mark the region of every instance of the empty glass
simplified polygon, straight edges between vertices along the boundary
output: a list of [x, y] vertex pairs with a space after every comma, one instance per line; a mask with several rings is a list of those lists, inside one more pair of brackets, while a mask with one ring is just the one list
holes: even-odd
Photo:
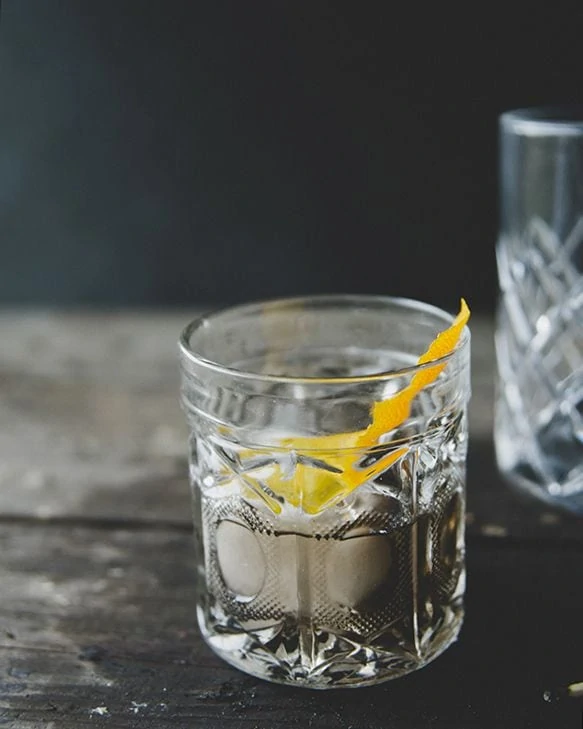
[[[181, 337], [182, 403], [191, 428], [190, 461], [198, 574], [198, 622], [205, 641], [220, 657], [247, 673], [271, 681], [315, 688], [367, 685], [415, 671], [439, 655], [457, 638], [462, 623], [465, 582], [464, 526], [467, 405], [470, 392], [470, 335], [466, 327], [454, 352], [430, 364], [418, 365], [416, 360], [438, 333], [451, 325], [452, 317], [444, 311], [416, 301], [368, 296], [323, 296], [252, 304], [222, 311], [189, 324]], [[409, 407], [397, 413], [398, 396], [421, 374], [432, 369], [437, 377], [416, 394]], [[394, 423], [371, 431], [371, 410], [377, 402], [388, 402]]]
[[500, 291], [496, 336], [498, 375], [494, 436], [498, 465], [508, 482], [539, 498], [575, 512], [583, 512], [583, 108], [535, 108], [506, 112], [500, 117], [500, 229], [497, 251]]

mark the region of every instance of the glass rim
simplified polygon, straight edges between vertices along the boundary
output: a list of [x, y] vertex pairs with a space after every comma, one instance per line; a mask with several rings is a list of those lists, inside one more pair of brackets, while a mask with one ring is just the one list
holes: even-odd
[[556, 136], [583, 136], [583, 104], [559, 104], [555, 105], [548, 105], [527, 107], [509, 110], [500, 114], [499, 121], [502, 129], [519, 135], [535, 137]]
[[378, 383], [414, 373], [441, 364], [445, 365], [459, 351], [466, 345], [470, 338], [469, 326], [464, 326], [460, 339], [453, 350], [447, 354], [422, 364], [415, 364], [393, 370], [370, 373], [365, 375], [333, 376], [320, 377], [316, 376], [297, 376], [255, 372], [226, 365], [205, 357], [190, 346], [190, 340], [195, 333], [223, 315], [249, 312], [264, 306], [291, 307], [301, 303], [338, 303], [346, 306], [351, 303], [360, 305], [371, 304], [385, 304], [433, 316], [442, 321], [445, 329], [454, 321], [455, 316], [440, 307], [413, 298], [368, 294], [320, 294], [266, 299], [215, 309], [192, 320], [183, 328], [178, 341], [179, 351], [184, 361], [217, 374], [236, 379], [286, 385], [338, 385]]

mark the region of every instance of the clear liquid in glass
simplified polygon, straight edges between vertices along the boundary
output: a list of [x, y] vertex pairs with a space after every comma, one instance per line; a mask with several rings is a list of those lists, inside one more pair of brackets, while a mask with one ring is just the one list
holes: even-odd
[[[374, 480], [362, 484], [342, 500], [311, 516], [285, 502], [277, 514], [257, 495], [265, 488], [269, 461], [282, 466], [282, 452], [264, 453], [260, 464], [245, 457], [249, 445], [222, 438], [218, 432], [194, 435], [191, 441], [191, 464], [198, 573], [198, 620], [203, 637], [218, 655], [247, 673], [275, 682], [321, 688], [360, 686], [402, 676], [429, 663], [455, 641], [462, 626], [465, 583], [464, 540], [465, 472], [467, 425], [464, 409], [437, 420], [429, 432], [416, 433], [404, 426], [398, 446], [407, 445], [407, 453]], [[432, 408], [422, 393], [416, 408]], [[288, 474], [293, 480], [294, 458], [289, 453]]]

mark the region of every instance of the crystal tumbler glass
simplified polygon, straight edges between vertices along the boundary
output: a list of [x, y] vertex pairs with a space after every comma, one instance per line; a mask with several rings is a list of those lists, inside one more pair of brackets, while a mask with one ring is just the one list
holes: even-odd
[[[270, 681], [312, 688], [356, 687], [390, 679], [421, 668], [445, 650], [457, 637], [462, 624], [465, 581], [464, 540], [465, 471], [467, 444], [467, 406], [470, 393], [470, 332], [465, 326], [454, 350], [437, 360], [418, 365], [418, 358], [438, 332], [452, 324], [453, 317], [444, 311], [417, 301], [371, 296], [320, 296], [255, 303], [226, 309], [192, 322], [181, 336], [182, 405], [190, 426], [190, 460], [197, 572], [198, 623], [205, 642], [224, 660], [245, 672]], [[385, 419], [380, 423], [370, 418], [379, 402]]]
[[546, 107], [510, 111], [501, 115], [499, 122], [499, 152], [500, 227], [497, 245], [497, 255], [500, 289], [496, 334], [498, 372], [494, 435], [497, 462], [508, 483], [531, 495], [574, 512], [583, 513], [583, 109]]

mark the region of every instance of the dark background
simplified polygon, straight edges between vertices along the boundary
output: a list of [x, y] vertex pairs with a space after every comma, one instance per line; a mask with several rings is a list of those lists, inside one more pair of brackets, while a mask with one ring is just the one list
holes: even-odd
[[496, 288], [494, 248], [497, 225], [497, 115], [506, 108], [582, 100], [583, 80], [580, 45], [582, 9], [566, 15], [556, 9], [498, 14], [470, 4], [471, 14], [443, 10], [444, 4], [258, 0], [141, 2], [130, 0], [3, 0], [0, 28], [0, 246], [0, 304], [132, 306], [218, 304], [299, 293], [366, 292], [414, 296], [454, 309], [463, 295], [475, 311], [493, 311]]

